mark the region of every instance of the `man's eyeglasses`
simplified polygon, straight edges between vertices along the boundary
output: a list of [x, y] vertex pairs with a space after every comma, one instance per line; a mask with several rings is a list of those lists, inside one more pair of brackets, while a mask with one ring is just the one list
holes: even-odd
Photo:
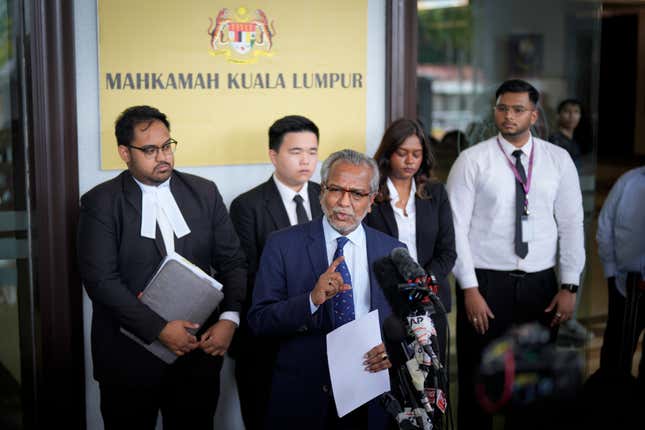
[[503, 113], [505, 114], [511, 111], [516, 115], [521, 115], [529, 111], [531, 111], [534, 109], [529, 109], [523, 106], [519, 105], [514, 106], [510, 106], [502, 104], [494, 105], [494, 109], [499, 113]]
[[144, 153], [145, 158], [150, 159], [156, 158], [159, 151], [160, 151], [165, 155], [169, 155], [174, 153], [176, 149], [178, 141], [170, 138], [167, 142], [160, 146], [152, 145], [148, 145], [141, 147], [136, 146], [132, 145], [126, 145], [129, 147], [140, 151]]
[[333, 198], [338, 200], [342, 199], [345, 193], [349, 193], [351, 200], [355, 202], [358, 202], [367, 197], [372, 193], [367, 192], [367, 193], [357, 190], [353, 189], [347, 189], [332, 185], [333, 186], [324, 185], [323, 183], [323, 187], [329, 195]]

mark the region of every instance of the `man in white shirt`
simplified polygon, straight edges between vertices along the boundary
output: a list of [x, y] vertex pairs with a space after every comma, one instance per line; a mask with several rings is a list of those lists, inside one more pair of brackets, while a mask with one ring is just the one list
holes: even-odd
[[[248, 329], [246, 314], [249, 309], [259, 261], [267, 238], [274, 231], [307, 222], [322, 215], [319, 199], [320, 187], [317, 183], [310, 181], [317, 164], [319, 129], [311, 120], [302, 116], [290, 115], [279, 119], [272, 124], [268, 132], [269, 142], [268, 155], [276, 170], [268, 180], [234, 199], [230, 209], [231, 218], [239, 236], [249, 264], [248, 273], [247, 295], [242, 310], [242, 322], [231, 348], [231, 354], [236, 360], [236, 377], [243, 419], [247, 430], [262, 429], [269, 394], [274, 352], [276, 345], [275, 340], [253, 336]], [[256, 357], [257, 351], [263, 351], [263, 360], [259, 362]]]
[[[483, 348], [513, 325], [537, 320], [550, 327], [554, 338], [559, 324], [571, 318], [575, 306], [577, 289], [585, 258], [584, 248], [582, 199], [577, 172], [571, 158], [565, 150], [533, 136], [529, 129], [537, 120], [538, 91], [528, 83], [520, 80], [511, 80], [503, 83], [496, 92], [495, 119], [498, 135], [463, 151], [451, 168], [447, 184], [455, 227], [457, 261], [453, 271], [460, 287], [458, 291], [457, 336], [459, 383], [459, 403], [458, 420], [460, 429], [491, 427], [491, 416], [483, 412], [476, 399], [474, 383]], [[559, 268], [559, 286], [554, 268], [557, 264]]]
[[[600, 364], [601, 371], [618, 379], [622, 375], [631, 373], [632, 356], [636, 348], [641, 331], [645, 328], [645, 301], [638, 299], [645, 287], [645, 166], [641, 166], [622, 175], [612, 188], [599, 214], [597, 234], [598, 252], [608, 284], [608, 316], [601, 353]], [[645, 387], [645, 354], [640, 361], [638, 377], [642, 386]], [[625, 319], [625, 312], [630, 309], [630, 318]]]

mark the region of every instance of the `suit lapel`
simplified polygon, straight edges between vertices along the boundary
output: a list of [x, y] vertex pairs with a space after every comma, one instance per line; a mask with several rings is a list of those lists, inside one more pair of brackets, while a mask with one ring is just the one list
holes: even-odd
[[268, 212], [273, 220], [277, 229], [282, 229], [290, 226], [290, 222], [285, 208], [282, 202], [282, 199], [272, 176], [264, 185], [265, 204]]
[[368, 264], [370, 285], [370, 311], [376, 308], [376, 295], [375, 289], [379, 288], [374, 274], [373, 267], [375, 260], [372, 238], [370, 233], [367, 228], [365, 228], [366, 242]]
[[312, 219], [318, 218], [323, 215], [320, 203], [320, 187], [316, 184], [312, 182], [309, 182], [308, 187], [309, 204], [311, 209]]
[[[307, 251], [316, 281], [317, 281], [319, 275], [326, 271], [329, 266], [329, 263], [327, 259], [327, 253], [324, 234], [322, 224], [322, 220], [318, 219], [305, 225], [308, 229], [308, 238], [309, 242], [307, 246]], [[330, 304], [331, 300], [322, 305], [326, 308], [323, 310], [327, 313], [329, 318], [333, 323], [333, 308]]]
[[383, 218], [387, 227], [389, 231], [389, 235], [393, 237], [398, 238], [398, 229], [395, 218], [394, 212], [391, 205], [391, 202], [384, 202], [378, 206], [378, 210], [380, 210]]
[[141, 216], [142, 206], [142, 192], [140, 187], [135, 183], [134, 179], [128, 171], [124, 171], [122, 175], [123, 190], [126, 201], [133, 207], [139, 216]]
[[[186, 213], [188, 205], [187, 199], [192, 194], [182, 179], [174, 171], [170, 183], [170, 190], [187, 224], [189, 220]], [[173, 233], [175, 248], [175, 252], [184, 257], [184, 250], [186, 242], [192, 233], [192, 228], [190, 233], [178, 239]], [[190, 229], [191, 225], [187, 225]]]
[[[128, 171], [123, 173], [123, 187], [125, 199], [135, 210], [140, 220], [141, 220], [142, 208], [142, 193], [141, 189], [132, 176]], [[162, 237], [158, 226], [157, 224], [154, 242], [161, 256], [165, 256], [166, 252]]]
[[416, 220], [416, 237], [417, 257], [417, 261], [422, 262], [426, 261], [426, 256], [427, 244], [421, 243], [423, 238], [427, 236], [423, 233], [428, 230], [428, 226], [435, 221], [430, 219], [432, 210], [430, 206], [434, 203], [430, 200], [421, 199], [415, 196], [415, 206], [416, 214], [415, 213]]
[[376, 309], [380, 309], [379, 314], [380, 323], [381, 325], [389, 312], [385, 311], [390, 308], [377, 281], [373, 268], [376, 260], [384, 256], [386, 254], [379, 251], [378, 238], [374, 236], [374, 232], [369, 227], [365, 227], [367, 255], [369, 269], [370, 289], [370, 311]]

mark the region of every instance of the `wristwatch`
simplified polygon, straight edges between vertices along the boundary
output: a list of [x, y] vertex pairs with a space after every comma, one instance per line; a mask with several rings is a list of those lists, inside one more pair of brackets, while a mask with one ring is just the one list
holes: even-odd
[[576, 293], [579, 287], [578, 285], [572, 284], [561, 284], [561, 289], [567, 290], [568, 291], [572, 293]]

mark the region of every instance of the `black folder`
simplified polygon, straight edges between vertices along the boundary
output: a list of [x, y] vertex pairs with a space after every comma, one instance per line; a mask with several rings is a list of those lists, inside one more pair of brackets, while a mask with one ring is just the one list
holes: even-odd
[[[178, 320], [185, 320], [202, 325], [217, 307], [223, 298], [221, 290], [221, 284], [184, 258], [174, 252], [165, 258], [157, 271], [139, 297], [140, 300], [167, 321]], [[170, 365], [178, 358], [174, 353], [157, 340], [150, 344], [146, 344], [133, 334], [121, 327], [122, 332], [162, 360]], [[188, 331], [195, 335], [196, 330], [190, 328]]]

